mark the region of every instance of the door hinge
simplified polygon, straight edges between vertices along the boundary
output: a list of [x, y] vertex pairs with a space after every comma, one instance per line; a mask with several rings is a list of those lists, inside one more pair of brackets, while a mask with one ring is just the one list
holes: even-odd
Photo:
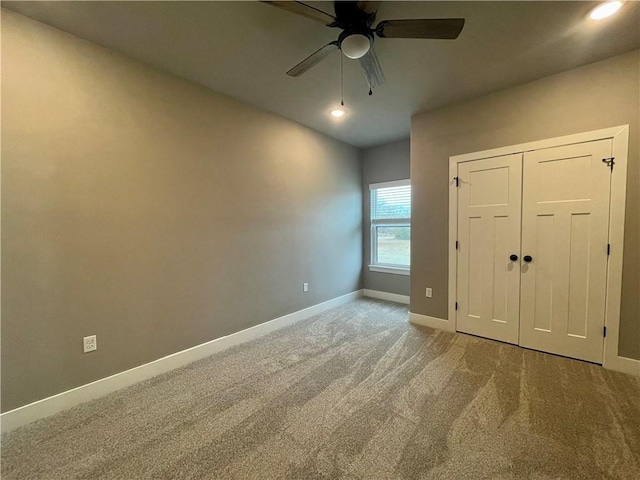
[[459, 187], [460, 181], [459, 182], [459, 177], [457, 176], [455, 177], [454, 178], [454, 179], [456, 187]]
[[609, 256], [611, 252], [611, 245], [609, 244], [607, 244], [607, 256]]
[[455, 244], [455, 248], [457, 251], [459, 247], [459, 243], [458, 240], [456, 240]]
[[614, 167], [615, 161], [615, 157], [607, 157], [609, 158], [604, 158], [603, 157], [602, 162], [607, 164], [608, 168], [609, 166], [612, 172]]
[[458, 310], [458, 302], [455, 302], [455, 310]]
[[603, 337], [606, 338], [607, 334], [607, 328], [605, 325], [603, 328]]

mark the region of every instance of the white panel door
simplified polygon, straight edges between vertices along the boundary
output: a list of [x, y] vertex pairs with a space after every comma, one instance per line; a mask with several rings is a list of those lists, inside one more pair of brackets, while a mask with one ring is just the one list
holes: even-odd
[[[458, 191], [458, 291], [457, 330], [514, 344], [518, 343], [520, 263], [522, 154], [517, 154], [462, 163], [457, 167], [460, 184]], [[513, 255], [518, 256], [514, 261], [509, 257]]]
[[602, 364], [606, 279], [610, 182], [611, 174], [609, 167], [601, 160], [611, 156], [612, 140], [603, 140], [524, 153], [523, 185], [521, 305], [520, 326], [520, 345], [526, 347]]

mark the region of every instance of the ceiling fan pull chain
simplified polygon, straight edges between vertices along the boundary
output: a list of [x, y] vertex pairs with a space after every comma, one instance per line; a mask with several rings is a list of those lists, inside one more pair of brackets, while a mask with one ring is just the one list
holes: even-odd
[[341, 106], [344, 106], [344, 95], [343, 76], [343, 57], [341, 53], [340, 58], [340, 69], [341, 89]]
[[373, 96], [372, 95], [373, 91], [372, 93], [372, 88], [370, 87], [368, 94], [369, 96]]

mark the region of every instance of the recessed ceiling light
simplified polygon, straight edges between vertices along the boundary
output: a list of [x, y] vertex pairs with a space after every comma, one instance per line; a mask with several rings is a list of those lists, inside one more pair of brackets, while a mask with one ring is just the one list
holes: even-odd
[[598, 20], [606, 18], [612, 15], [618, 11], [622, 5], [622, 1], [611, 1], [600, 5], [592, 10], [590, 14], [590, 18], [594, 20]]
[[338, 109], [335, 109], [330, 112], [332, 116], [337, 118], [342, 117], [345, 113], [346, 112], [342, 109]]

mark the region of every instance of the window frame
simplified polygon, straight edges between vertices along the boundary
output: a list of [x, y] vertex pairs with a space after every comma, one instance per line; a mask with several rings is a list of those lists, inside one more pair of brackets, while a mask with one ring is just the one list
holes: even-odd
[[372, 218], [373, 206], [373, 191], [386, 188], [405, 186], [411, 186], [411, 179], [400, 180], [370, 184], [369, 187], [370, 202], [369, 211], [370, 233], [370, 263], [368, 266], [370, 271], [404, 275], [410, 275], [411, 264], [407, 265], [384, 263], [378, 262], [377, 228], [382, 227], [406, 227], [411, 228], [411, 218], [399, 218], [375, 220]]

